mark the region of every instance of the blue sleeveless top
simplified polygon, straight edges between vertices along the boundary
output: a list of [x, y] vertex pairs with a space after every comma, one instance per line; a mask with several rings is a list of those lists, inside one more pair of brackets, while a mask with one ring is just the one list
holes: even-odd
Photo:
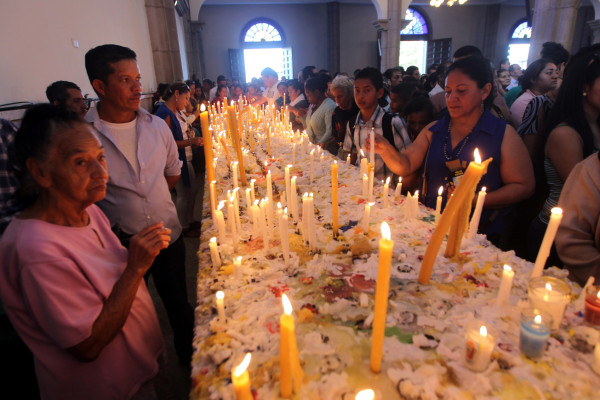
[[[169, 115], [171, 124], [170, 129], [173, 135], [174, 139], [179, 141], [184, 140], [182, 130], [176, 115], [163, 103], [160, 107], [156, 110], [155, 115], [165, 120]], [[191, 187], [190, 182], [186, 156], [185, 153], [185, 148], [178, 148], [179, 159], [184, 162], [181, 169], [181, 177], [182, 181], [186, 187]]]
[[[506, 127], [506, 122], [492, 115], [490, 111], [486, 109], [471, 132], [452, 149], [452, 145], [449, 130], [450, 118], [447, 114], [430, 128], [432, 135], [420, 184], [421, 190], [421, 201], [430, 208], [435, 208], [439, 187], [444, 186], [442, 206], [442, 211], [445, 207], [447, 202], [447, 193], [446, 188], [451, 177], [446, 162], [457, 159], [468, 163], [474, 159], [474, 151], [477, 147], [483, 161], [491, 157], [494, 159], [488, 166], [487, 172], [482, 178], [477, 188], [477, 193], [484, 185], [488, 193], [494, 191], [503, 185], [500, 173], [501, 147]], [[501, 233], [502, 228], [501, 217], [507, 213], [509, 209], [494, 210], [484, 209], [480, 221], [480, 232], [487, 234]], [[494, 218], [490, 224], [490, 217]]]

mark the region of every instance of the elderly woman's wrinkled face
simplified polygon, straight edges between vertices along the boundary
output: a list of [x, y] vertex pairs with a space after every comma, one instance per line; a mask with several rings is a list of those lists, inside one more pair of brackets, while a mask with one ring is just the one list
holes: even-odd
[[350, 110], [354, 104], [354, 100], [353, 91], [350, 92], [342, 88], [337, 87], [331, 89], [335, 101], [339, 107], [343, 110]]
[[33, 176], [45, 192], [51, 197], [59, 200], [66, 206], [76, 206], [84, 208], [105, 198], [108, 179], [108, 171], [103, 147], [89, 124], [79, 123], [62, 132], [56, 133], [49, 150], [47, 158], [41, 165], [45, 172], [43, 177]]

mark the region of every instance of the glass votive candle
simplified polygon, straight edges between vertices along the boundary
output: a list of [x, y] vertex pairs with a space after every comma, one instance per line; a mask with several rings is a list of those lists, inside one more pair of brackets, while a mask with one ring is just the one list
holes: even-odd
[[570, 302], [571, 296], [571, 288], [563, 281], [554, 277], [543, 276], [531, 279], [528, 285], [528, 293], [530, 306], [539, 310], [549, 313], [552, 317], [553, 322], [552, 329], [557, 329], [560, 325], [566, 306]]
[[491, 356], [495, 346], [495, 341], [498, 335], [497, 331], [494, 327], [479, 320], [472, 320], [467, 326], [465, 337], [465, 362], [468, 368], [477, 372], [484, 371], [488, 366], [490, 362]]
[[582, 295], [585, 296], [584, 320], [594, 325], [600, 326], [600, 286], [596, 286], [590, 285]]
[[520, 337], [520, 350], [525, 356], [532, 359], [541, 357], [545, 351], [548, 338], [552, 329], [553, 321], [552, 317], [549, 313], [533, 308], [526, 308], [521, 312]]

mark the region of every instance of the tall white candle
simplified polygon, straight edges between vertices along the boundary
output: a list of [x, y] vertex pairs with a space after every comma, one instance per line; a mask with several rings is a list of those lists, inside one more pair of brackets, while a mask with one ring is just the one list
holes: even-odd
[[436, 223], [438, 222], [441, 214], [442, 200], [443, 186], [439, 186], [441, 187], [438, 190], [438, 195], [436, 199], [436, 203], [435, 214], [434, 213]]
[[213, 211], [217, 208], [216, 195], [216, 181], [211, 181], [209, 185], [209, 191], [210, 201], [211, 211]]
[[361, 175], [368, 175], [368, 162], [366, 158], [362, 149], [360, 151], [360, 158], [361, 156], [360, 163], [360, 171]]
[[371, 206], [375, 204], [373, 203], [366, 202], [365, 205], [364, 213], [362, 223], [362, 227], [365, 234], [368, 234], [369, 228], [369, 223]]
[[370, 134], [370, 162], [373, 167], [375, 166], [375, 162], [374, 143], [374, 127], [372, 127]]
[[316, 248], [316, 228], [314, 208], [314, 197], [313, 193], [310, 193], [308, 198], [309, 200], [309, 233], [311, 249], [315, 250]]
[[215, 209], [215, 214], [217, 222], [218, 233], [219, 237], [219, 242], [222, 244], [226, 243], [225, 242], [226, 228], [225, 224], [224, 217], [222, 210], [224, 207], [224, 201], [221, 201], [218, 207], [216, 211]]
[[221, 265], [221, 261], [218, 249], [217, 241], [217, 237], [212, 237], [209, 242], [209, 246], [212, 264], [214, 268], [219, 268]]
[[502, 305], [507, 302], [509, 298], [514, 276], [515, 273], [509, 265], [504, 265], [503, 270], [502, 278], [498, 293], [497, 302], [498, 305]]
[[238, 176], [239, 162], [237, 161], [233, 162], [232, 163], [231, 167], [233, 179], [233, 189], [238, 188]]
[[290, 196], [292, 201], [290, 206], [291, 208], [291, 212], [293, 219], [295, 223], [298, 223], [298, 199], [296, 182], [297, 178], [298, 177], [294, 176], [291, 179], [291, 191]]
[[369, 180], [367, 175], [365, 174], [363, 174], [362, 189], [362, 193], [364, 198], [366, 199], [368, 198], [369, 184]]
[[241, 281], [243, 273], [242, 268], [242, 256], [239, 256], [234, 258], [234, 275], [237, 281]]
[[402, 177], [399, 177], [397, 186], [396, 187], [395, 192], [395, 196], [396, 198], [400, 198], [401, 194], [402, 184]]
[[289, 263], [289, 238], [288, 225], [287, 208], [285, 214], [281, 207], [281, 203], [278, 203], [278, 208], [277, 212], [279, 220], [278, 219], [279, 225], [280, 238], [284, 260], [286, 265]]
[[264, 249], [267, 250], [269, 245], [268, 231], [267, 227], [266, 218], [267, 211], [266, 207], [266, 203], [262, 199], [259, 205], [260, 205], [260, 215], [259, 222], [263, 239], [264, 245]]
[[219, 290], [216, 294], [216, 302], [219, 320], [224, 323], [226, 320], [224, 306], [224, 292]]
[[289, 208], [291, 205], [291, 197], [290, 199], [291, 193], [291, 188], [290, 173], [290, 169], [293, 165], [286, 165], [285, 168], [285, 177], [286, 197], [286, 203]]
[[256, 179], [251, 179], [251, 198], [252, 204], [254, 203], [256, 199], [255, 196], [255, 185]]
[[249, 221], [251, 221], [250, 212], [250, 207], [252, 206], [251, 191], [253, 189], [249, 188], [246, 188], [245, 190], [246, 208], [247, 214]]
[[310, 183], [311, 185], [314, 181], [314, 154], [315, 150], [313, 148], [310, 153]]
[[468, 233], [468, 238], [473, 238], [477, 233], [482, 211], [485, 202], [486, 192], [486, 187], [482, 187], [482, 188], [478, 194], [476, 205], [473, 215], [470, 222]]
[[253, 229], [253, 235], [256, 237], [260, 236], [261, 229], [260, 226], [259, 220], [260, 216], [259, 201], [257, 200], [256, 199], [251, 207], [251, 213]]
[[562, 218], [562, 208], [556, 207], [552, 208], [549, 223], [547, 228], [540, 248], [534, 266], [534, 268], [531, 274], [531, 278], [539, 277], [542, 273], [551, 250], [552, 245]]
[[234, 248], [237, 248], [238, 238], [238, 237], [235, 218], [234, 201], [234, 200], [233, 196], [229, 198], [228, 211], [228, 223], [229, 227], [232, 237], [232, 244]]
[[239, 196], [239, 187], [237, 187], [233, 190], [234, 206], [235, 214], [236, 226], [237, 232], [241, 234], [242, 233], [240, 217]]
[[374, 188], [374, 168], [373, 164], [371, 164], [369, 170], [369, 202], [374, 202], [374, 196], [373, 192]]
[[305, 192], [302, 197], [302, 205], [303, 209], [302, 220], [302, 229], [301, 229], [303, 241], [306, 243], [309, 239], [308, 230], [308, 193]]
[[596, 345], [594, 351], [594, 358], [592, 362], [592, 368], [595, 373], [599, 375], [600, 375], [600, 340]]

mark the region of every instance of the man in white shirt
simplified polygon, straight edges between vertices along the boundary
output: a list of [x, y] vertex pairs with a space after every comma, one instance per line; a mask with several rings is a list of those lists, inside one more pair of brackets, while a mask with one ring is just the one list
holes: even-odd
[[[211, 88], [209, 92], [209, 101], [212, 102], [216, 96], [219, 85], [226, 85], [227, 79], [224, 75], [219, 75], [217, 78], [217, 85], [214, 86], [216, 87]], [[228, 87], [227, 90], [227, 98], [230, 99], [230, 92]]]
[[261, 97], [254, 101], [251, 105], [259, 105], [267, 103], [270, 106], [274, 106], [273, 105], [279, 96], [277, 89], [278, 77], [278, 73], [271, 68], [267, 67], [261, 71], [261, 76], [266, 87]]
[[512, 64], [514, 65], [510, 65], [508, 70], [511, 77], [511, 81], [509, 85], [508, 85], [506, 89], [507, 91], [519, 85], [518, 78], [523, 75], [523, 72], [521, 68], [518, 64]]

